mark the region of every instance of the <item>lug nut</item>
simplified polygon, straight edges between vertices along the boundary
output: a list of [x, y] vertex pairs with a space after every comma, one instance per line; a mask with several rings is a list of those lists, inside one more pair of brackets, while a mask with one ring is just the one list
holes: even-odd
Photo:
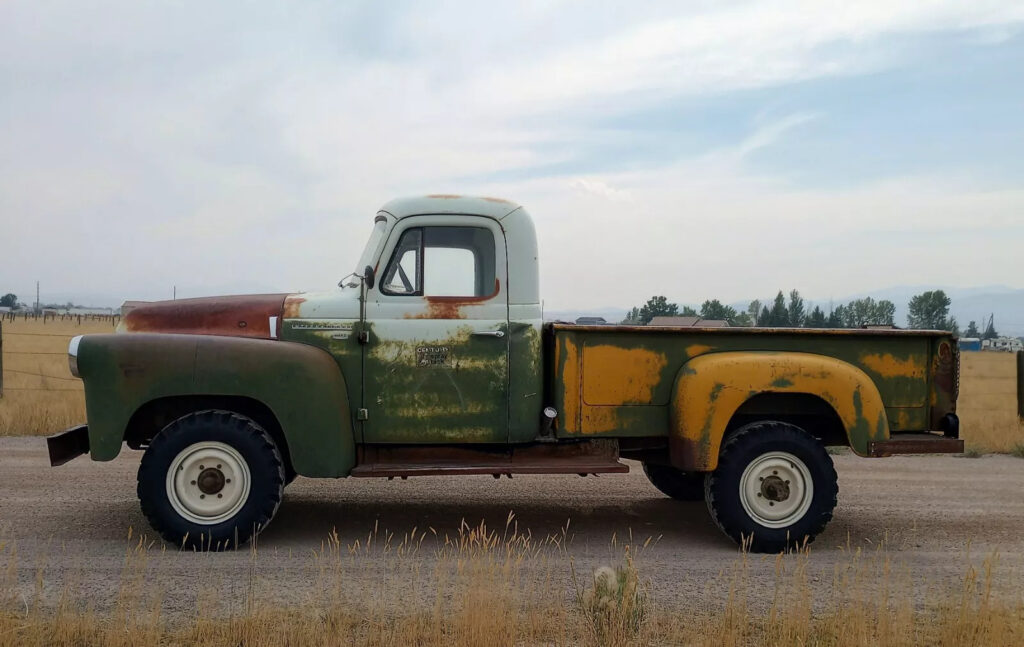
[[192, 480], [191, 483], [191, 485], [196, 485], [197, 483], [197, 481], [196, 480]]

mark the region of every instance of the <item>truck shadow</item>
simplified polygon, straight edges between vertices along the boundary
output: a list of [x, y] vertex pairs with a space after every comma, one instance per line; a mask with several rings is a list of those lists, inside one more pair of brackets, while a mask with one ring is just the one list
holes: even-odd
[[638, 496], [634, 501], [609, 504], [584, 505], [548, 500], [501, 502], [459, 501], [449, 497], [437, 500], [395, 501], [376, 497], [359, 500], [329, 501], [297, 494], [292, 497], [287, 494], [275, 520], [260, 537], [261, 547], [290, 547], [295, 544], [319, 543], [335, 532], [343, 544], [362, 542], [376, 529], [379, 542], [388, 532], [393, 535], [392, 543], [397, 544], [415, 528], [416, 532], [455, 537], [463, 523], [471, 527], [484, 523], [488, 529], [504, 533], [507, 524], [539, 541], [567, 538], [570, 546], [611, 547], [613, 536], [619, 544], [629, 541], [642, 544], [650, 537], [653, 542], [732, 552], [737, 549], [713, 524], [702, 502], [679, 502], [668, 498]]

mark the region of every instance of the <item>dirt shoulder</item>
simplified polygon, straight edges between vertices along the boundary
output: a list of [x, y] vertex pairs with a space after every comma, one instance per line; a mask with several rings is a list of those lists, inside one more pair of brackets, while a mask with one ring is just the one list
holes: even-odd
[[[738, 550], [712, 524], [702, 503], [680, 503], [664, 497], [648, 483], [637, 464], [629, 474], [582, 478], [565, 476], [467, 477], [431, 477], [392, 481], [371, 479], [325, 480], [298, 479], [287, 491], [277, 518], [260, 538], [257, 562], [266, 596], [300, 605], [310, 586], [312, 552], [321, 549], [329, 534], [335, 531], [342, 546], [363, 542], [376, 527], [380, 538], [389, 530], [398, 538], [414, 528], [453, 534], [462, 521], [503, 529], [511, 510], [520, 530], [529, 529], [535, 539], [564, 536], [577, 569], [584, 570], [622, 558], [621, 543], [652, 541], [639, 552], [638, 562], [656, 597], [669, 604], [680, 595], [727, 595], [726, 587], [708, 587], [738, 564]], [[833, 522], [812, 546], [807, 564], [812, 582], [825, 581], [859, 549], [871, 553], [884, 544], [889, 560], [913, 576], [938, 586], [955, 586], [970, 562], [976, 565], [987, 555], [998, 551], [997, 593], [1018, 597], [1024, 585], [1024, 460], [1006, 456], [962, 457], [906, 457], [872, 460], [843, 455], [834, 457], [840, 478], [840, 498]], [[60, 468], [49, 468], [42, 438], [0, 438], [0, 534], [17, 544], [19, 585], [28, 593], [41, 566], [47, 582], [44, 596], [57, 596], [65, 582], [72, 580], [101, 607], [116, 593], [130, 534], [149, 533], [135, 496], [135, 473], [141, 453], [126, 451], [112, 463], [93, 463], [82, 457]], [[255, 561], [250, 551], [216, 554], [180, 553], [156, 541], [145, 560], [146, 578], [161, 583], [168, 615], [193, 613], [197, 594], [212, 572], [227, 582], [244, 582]], [[746, 559], [750, 589], [771, 598], [777, 557], [754, 555]], [[543, 565], [569, 584], [568, 557], [556, 551]], [[351, 585], [376, 576], [376, 568], [353, 568]], [[429, 534], [419, 558], [429, 563], [434, 534]]]

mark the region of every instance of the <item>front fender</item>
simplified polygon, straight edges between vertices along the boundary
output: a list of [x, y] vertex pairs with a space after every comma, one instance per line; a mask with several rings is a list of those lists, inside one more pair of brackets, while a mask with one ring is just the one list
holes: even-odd
[[850, 447], [858, 454], [867, 456], [869, 442], [889, 439], [889, 427], [882, 399], [873, 381], [860, 369], [844, 361], [822, 355], [794, 352], [740, 351], [704, 354], [684, 364], [677, 376], [670, 407], [670, 454], [672, 464], [685, 471], [710, 471], [716, 469], [721, 443], [728, 424], [739, 407], [750, 398], [763, 393], [788, 393], [807, 394], [819, 397], [832, 407], [844, 426]]
[[353, 427], [345, 381], [336, 363], [326, 351], [304, 344], [247, 338], [197, 335], [140, 333], [84, 336], [79, 344], [78, 369], [85, 385], [91, 459], [107, 461], [118, 456], [130, 418], [142, 406], [156, 399], [179, 396], [240, 396], [254, 399], [264, 404], [275, 415], [286, 440], [294, 469], [301, 475], [319, 477], [347, 476], [355, 462]]

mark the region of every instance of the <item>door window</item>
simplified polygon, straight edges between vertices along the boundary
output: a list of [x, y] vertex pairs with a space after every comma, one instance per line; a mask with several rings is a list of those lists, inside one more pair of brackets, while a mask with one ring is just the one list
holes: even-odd
[[382, 293], [403, 296], [482, 297], [493, 296], [497, 292], [494, 236], [490, 229], [479, 227], [442, 227], [413, 228], [406, 230], [402, 235], [385, 272], [381, 287]]

